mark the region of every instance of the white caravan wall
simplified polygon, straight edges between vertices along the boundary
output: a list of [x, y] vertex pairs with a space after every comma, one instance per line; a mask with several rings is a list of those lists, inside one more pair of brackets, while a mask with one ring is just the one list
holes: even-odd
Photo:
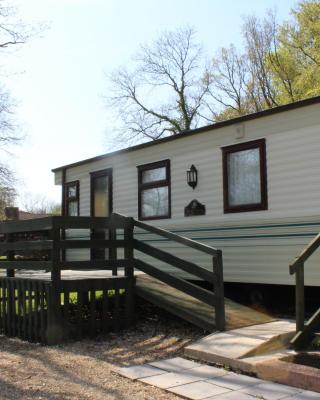
[[[244, 138], [236, 139], [237, 124], [221, 128], [113, 156], [97, 161], [69, 168], [66, 174], [67, 181], [80, 180], [80, 215], [90, 215], [90, 172], [113, 167], [113, 211], [138, 218], [138, 207], [137, 166], [169, 158], [171, 162], [171, 219], [163, 219], [146, 222], [175, 231], [178, 230], [182, 234], [223, 249], [225, 281], [293, 284], [293, 279], [288, 272], [288, 264], [303, 248], [320, 229], [320, 105], [316, 104], [297, 109], [243, 122]], [[259, 138], [266, 138], [268, 196], [268, 210], [262, 211], [223, 214], [222, 158], [221, 146], [253, 140]], [[306, 285], [320, 285], [320, 257], [316, 257], [307, 264]], [[206, 205], [206, 216], [184, 217], [184, 208], [193, 198]], [[170, 248], [174, 254], [194, 258], [198, 254], [190, 250], [186, 251], [166, 241], [149, 243]], [[198, 185], [194, 191], [186, 182], [186, 171], [193, 163], [198, 170]], [[200, 258], [194, 261], [201, 263], [211, 269], [210, 260]], [[57, 173], [56, 178], [57, 183], [61, 182], [61, 174]], [[152, 236], [144, 235], [143, 238], [153, 240]]]

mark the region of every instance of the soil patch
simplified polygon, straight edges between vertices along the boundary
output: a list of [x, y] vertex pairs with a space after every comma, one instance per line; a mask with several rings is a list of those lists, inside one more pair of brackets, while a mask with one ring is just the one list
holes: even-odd
[[320, 354], [314, 353], [300, 353], [286, 360], [295, 364], [303, 365], [308, 367], [320, 369]]
[[60, 400], [83, 400], [134, 399], [167, 400], [179, 399], [175, 395], [163, 392], [159, 389], [123, 378], [113, 372], [114, 366], [122, 366], [147, 363], [155, 360], [167, 358], [181, 354], [184, 347], [192, 341], [204, 335], [203, 331], [139, 299], [137, 306], [137, 322], [136, 327], [119, 333], [114, 333], [99, 337], [94, 340], [84, 340], [51, 347], [42, 346], [0, 336], [0, 355], [1, 359], [0, 370], [1, 400], [10, 400], [14, 399], [25, 400], [37, 399]]

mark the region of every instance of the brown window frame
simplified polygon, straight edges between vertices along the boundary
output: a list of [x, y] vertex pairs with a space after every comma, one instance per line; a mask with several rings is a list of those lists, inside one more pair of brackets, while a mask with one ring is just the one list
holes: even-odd
[[[166, 219], [171, 218], [171, 180], [170, 161], [171, 160], [168, 159], [137, 166], [138, 172], [138, 216], [139, 220], [149, 220]], [[159, 187], [168, 187], [168, 212], [166, 215], [156, 216], [142, 217], [142, 192], [147, 189], [157, 188]], [[164, 166], [166, 170], [166, 178], [161, 180], [146, 183], [142, 183], [142, 173], [146, 171], [159, 168], [163, 168]]]
[[[267, 178], [266, 148], [266, 140], [264, 139], [252, 140], [254, 141], [244, 142], [228, 146], [222, 148], [223, 166], [223, 186], [224, 208], [224, 213], [230, 213], [267, 210], [268, 208], [268, 201]], [[230, 153], [234, 153], [245, 150], [253, 149], [258, 147], [260, 156], [260, 172], [261, 202], [259, 203], [246, 204], [234, 206], [231, 206], [229, 203], [228, 160], [228, 156]]]
[[[69, 207], [68, 207], [70, 202], [77, 202], [77, 216], [81, 215], [80, 214], [80, 184], [79, 180], [75, 180], [77, 181], [66, 182], [64, 185], [64, 210], [65, 216], [69, 216]], [[76, 196], [68, 197], [68, 190], [69, 186], [76, 186]]]

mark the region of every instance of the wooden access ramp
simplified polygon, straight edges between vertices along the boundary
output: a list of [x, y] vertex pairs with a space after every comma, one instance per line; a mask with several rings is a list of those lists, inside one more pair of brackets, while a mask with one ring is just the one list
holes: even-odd
[[[214, 314], [214, 308], [154, 278], [144, 274], [136, 276], [136, 294], [155, 305], [207, 331], [212, 332], [216, 330]], [[226, 330], [230, 330], [253, 325], [262, 324], [275, 320], [270, 316], [225, 298], [225, 306]]]

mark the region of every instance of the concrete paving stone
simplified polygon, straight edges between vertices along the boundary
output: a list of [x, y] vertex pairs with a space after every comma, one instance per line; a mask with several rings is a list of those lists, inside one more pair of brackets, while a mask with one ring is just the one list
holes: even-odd
[[188, 369], [200, 366], [202, 364], [189, 360], [185, 359], [181, 357], [176, 357], [170, 359], [162, 360], [150, 363], [149, 364], [149, 365], [165, 370], [169, 372], [178, 372], [185, 369]]
[[223, 376], [215, 377], [207, 381], [217, 385], [228, 388], [233, 390], [237, 390], [256, 385], [260, 384], [264, 382], [260, 379], [244, 375], [237, 374], [233, 373], [229, 373], [229, 374]]
[[245, 388], [239, 391], [254, 396], [259, 397], [259, 396], [266, 400], [278, 400], [286, 398], [290, 398], [290, 396], [297, 395], [303, 390], [295, 388], [289, 386], [283, 385], [271, 382], [263, 382], [263, 383]]
[[156, 375], [164, 374], [167, 372], [165, 371], [160, 369], [146, 364], [144, 365], [131, 366], [127, 367], [119, 368], [118, 369], [114, 371], [116, 372], [120, 375], [133, 380], [145, 377], [155, 376]]
[[205, 381], [200, 381], [187, 384], [174, 387], [167, 390], [176, 394], [184, 397], [188, 399], [196, 400], [200, 400], [208, 398], [208, 396], [218, 395], [230, 392], [230, 390], [225, 388], [220, 387]]
[[189, 371], [185, 371], [184, 373], [178, 372], [167, 373], [155, 376], [151, 376], [146, 378], [139, 379], [139, 381], [155, 386], [160, 388], [167, 389], [176, 386], [183, 385], [188, 383], [195, 382], [201, 380], [198, 376], [190, 374]]
[[[232, 391], [227, 393], [219, 395], [216, 395], [205, 398], [205, 400], [256, 400], [259, 398], [255, 397], [254, 397], [248, 394], [242, 393], [238, 391]], [[261, 396], [260, 399], [261, 400], [262, 400]]]
[[201, 366], [187, 370], [188, 374], [192, 375], [199, 378], [199, 380], [206, 380], [214, 378], [214, 377], [223, 376], [230, 374], [230, 371], [228, 371], [222, 368], [219, 368], [207, 365], [199, 365]]
[[283, 400], [311, 400], [320, 399], [320, 393], [309, 391], [302, 391], [302, 392], [295, 395], [293, 396], [287, 397]]

